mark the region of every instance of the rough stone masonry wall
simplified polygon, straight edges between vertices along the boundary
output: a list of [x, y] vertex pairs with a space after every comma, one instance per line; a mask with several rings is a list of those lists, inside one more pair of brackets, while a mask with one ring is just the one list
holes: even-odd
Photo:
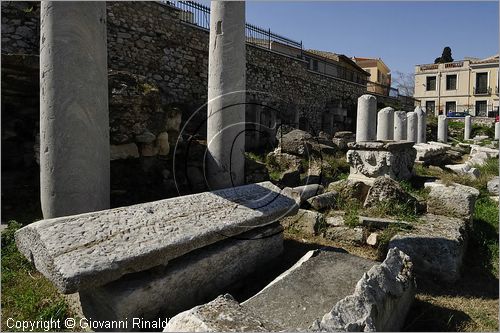
[[[126, 71], [145, 76], [157, 84], [160, 89], [163, 104], [178, 104], [187, 115], [206, 103], [208, 60], [208, 31], [182, 22], [179, 17], [180, 11], [170, 6], [156, 2], [107, 2], [108, 23], [108, 69]], [[263, 102], [276, 108], [282, 113], [291, 112], [295, 121], [301, 117], [307, 118], [311, 126], [320, 131], [322, 124], [322, 113], [329, 108], [337, 106], [340, 101], [353, 113], [355, 100], [367, 90], [364, 86], [310, 72], [303, 61], [247, 44], [247, 90], [264, 91], [268, 95], [262, 94], [249, 94], [249, 100]], [[38, 43], [39, 35], [38, 26], [39, 4], [35, 2], [2, 2], [2, 52], [18, 54], [38, 54]]]

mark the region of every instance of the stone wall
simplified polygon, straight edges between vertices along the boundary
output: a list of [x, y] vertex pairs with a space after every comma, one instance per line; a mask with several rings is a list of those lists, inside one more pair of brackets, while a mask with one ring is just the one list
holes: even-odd
[[[107, 2], [108, 23], [108, 67], [113, 70], [125, 71], [144, 76], [155, 83], [159, 87], [163, 104], [175, 104], [180, 106], [186, 118], [206, 102], [208, 62], [208, 31], [192, 25], [181, 22], [179, 17], [181, 12], [176, 8], [157, 2]], [[346, 123], [348, 128], [352, 128], [352, 116], [355, 110], [355, 100], [366, 91], [365, 86], [308, 71], [303, 61], [251, 45], [247, 45], [247, 89], [262, 92], [249, 94], [248, 100], [266, 104], [275, 109], [281, 114], [291, 113], [287, 121], [298, 123], [301, 117], [308, 120], [308, 126], [318, 131], [323, 128], [323, 113], [340, 107], [348, 112], [339, 112], [335, 122]], [[2, 52], [17, 54], [37, 54], [39, 34], [38, 26], [39, 6], [36, 2], [29, 3], [25, 2], [13, 3], [2, 3]]]

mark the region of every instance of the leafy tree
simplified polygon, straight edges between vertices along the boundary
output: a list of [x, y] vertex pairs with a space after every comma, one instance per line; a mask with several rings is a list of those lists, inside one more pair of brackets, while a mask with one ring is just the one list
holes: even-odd
[[453, 62], [454, 61], [452, 57], [451, 48], [447, 46], [443, 50], [441, 57], [436, 58], [434, 62], [436, 64], [440, 63], [444, 63]]

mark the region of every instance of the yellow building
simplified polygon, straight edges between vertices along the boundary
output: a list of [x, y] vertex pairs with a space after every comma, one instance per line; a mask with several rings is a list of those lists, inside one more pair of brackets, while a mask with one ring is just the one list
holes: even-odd
[[362, 68], [370, 74], [370, 80], [367, 85], [367, 91], [373, 93], [382, 95], [389, 96], [390, 92], [391, 80], [391, 76], [389, 67], [383, 62], [381, 58], [368, 58], [355, 57], [351, 58], [356, 62], [356, 64]]
[[415, 92], [413, 97], [418, 100], [428, 113], [441, 114], [447, 114], [451, 112], [466, 112], [474, 116], [494, 116], [498, 114], [499, 100], [498, 88], [499, 56], [497, 55], [485, 59], [467, 58], [463, 60], [446, 63], [417, 65], [415, 69]]

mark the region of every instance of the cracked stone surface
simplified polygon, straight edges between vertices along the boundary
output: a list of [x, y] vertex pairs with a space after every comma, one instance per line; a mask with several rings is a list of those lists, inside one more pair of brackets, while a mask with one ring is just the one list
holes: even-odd
[[174, 198], [114, 209], [52, 219], [32, 223], [16, 232], [16, 243], [21, 253], [34, 263], [35, 267], [57, 286], [62, 293], [70, 293], [89, 288], [102, 285], [115, 280], [128, 273], [143, 271], [156, 266], [165, 265], [168, 261], [194, 250], [260, 226], [268, 225], [288, 215], [295, 214], [298, 209], [296, 202], [282, 193], [280, 189], [269, 182], [244, 186]]

